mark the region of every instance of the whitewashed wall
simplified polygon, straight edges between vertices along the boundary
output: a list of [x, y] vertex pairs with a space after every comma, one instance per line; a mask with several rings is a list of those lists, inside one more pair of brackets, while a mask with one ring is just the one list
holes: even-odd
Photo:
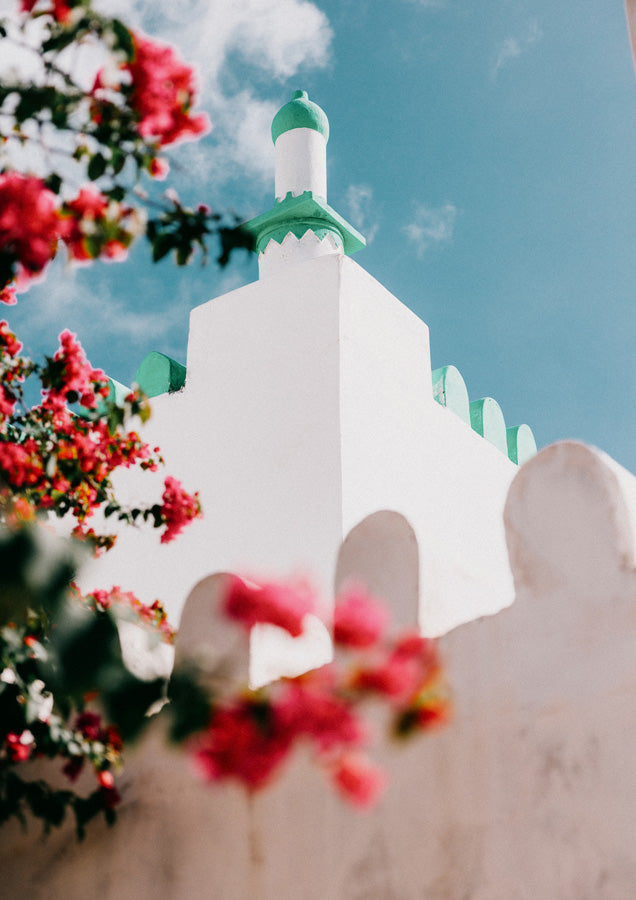
[[[570, 441], [547, 448], [518, 471], [508, 497], [504, 519], [517, 598], [511, 608], [454, 629], [441, 642], [455, 696], [455, 721], [446, 729], [402, 750], [378, 748], [392, 775], [392, 788], [374, 813], [349, 810], [324, 787], [321, 775], [300, 758], [279, 784], [250, 801], [237, 787], [205, 788], [194, 778], [184, 757], [167, 752], [159, 735], [150, 735], [131, 760], [125, 774], [125, 799], [117, 827], [93, 826], [84, 845], [75, 844], [69, 829], [41, 844], [32, 830], [25, 839], [15, 827], [4, 833], [0, 854], [3, 896], [72, 900], [89, 897], [107, 900], [163, 900], [209, 898], [216, 900], [471, 900], [631, 900], [636, 894], [636, 573], [636, 480], [605, 455]], [[210, 645], [227, 646], [212, 624], [217, 579], [203, 583], [184, 617], [180, 653], [190, 653], [203, 628]], [[357, 536], [342, 556], [365, 567]], [[381, 527], [373, 529], [369, 545], [374, 556]], [[412, 547], [404, 556], [406, 568], [413, 564]]]

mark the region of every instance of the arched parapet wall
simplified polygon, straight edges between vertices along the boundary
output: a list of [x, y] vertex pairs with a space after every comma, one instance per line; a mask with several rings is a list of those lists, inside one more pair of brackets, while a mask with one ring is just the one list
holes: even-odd
[[636, 478], [599, 450], [574, 441], [564, 441], [545, 448], [523, 466], [512, 483], [507, 499], [504, 516], [508, 549], [517, 594], [524, 590], [543, 597], [566, 586], [569, 592], [578, 591], [581, 597], [595, 595], [609, 597], [614, 593], [622, 573], [633, 573], [636, 559]]
[[175, 667], [192, 665], [210, 671], [222, 667], [225, 674], [244, 683], [248, 681], [250, 656], [248, 642], [243, 631], [222, 614], [222, 603], [230, 581], [234, 576], [229, 573], [215, 573], [204, 578], [196, 584], [187, 597], [181, 615], [175, 649]]
[[385, 600], [390, 608], [394, 622], [399, 625], [414, 626], [419, 622], [419, 586], [420, 574], [418, 542], [414, 529], [402, 514], [391, 510], [380, 510], [369, 515], [349, 531], [339, 551], [336, 569], [334, 586], [336, 595], [349, 582], [362, 582], [374, 595]]
[[188, 595], [181, 617], [175, 651], [175, 666], [191, 665], [215, 678], [219, 673], [239, 685], [244, 684], [257, 688], [283, 677], [292, 677], [331, 661], [333, 651], [331, 637], [325, 624], [315, 615], [306, 615], [303, 634], [294, 638], [280, 628], [267, 625], [258, 625], [252, 628], [248, 639], [241, 626], [228, 620], [223, 611], [223, 603], [230, 580], [236, 576], [230, 573], [215, 573], [200, 580]]

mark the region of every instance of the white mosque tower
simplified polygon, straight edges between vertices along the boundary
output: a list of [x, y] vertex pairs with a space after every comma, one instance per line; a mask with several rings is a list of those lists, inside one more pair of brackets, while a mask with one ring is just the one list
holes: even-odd
[[272, 122], [271, 132], [275, 147], [275, 207], [247, 224], [255, 237], [259, 263], [259, 274], [262, 278], [293, 262], [298, 262], [332, 254], [351, 254], [365, 245], [365, 239], [327, 204], [327, 173], [326, 150], [329, 134], [329, 123], [324, 111], [308, 98], [307, 92], [300, 90], [293, 92], [292, 99], [279, 110]]
[[[175, 623], [194, 587], [213, 572], [231, 572], [282, 578], [296, 573], [311, 579], [329, 603], [337, 587], [348, 577], [362, 578], [391, 605], [398, 622], [418, 625], [431, 636], [510, 604], [514, 595], [504, 536], [503, 507], [517, 465], [536, 449], [528, 426], [507, 429], [499, 406], [490, 397], [470, 402], [462, 377], [452, 365], [431, 372], [428, 326], [349, 257], [365, 240], [326, 203], [326, 149], [329, 127], [325, 113], [300, 90], [275, 116], [272, 127], [276, 158], [274, 207], [246, 225], [255, 234], [260, 280], [198, 306], [191, 315], [186, 369], [157, 352], [144, 359], [135, 379], [153, 395], [153, 412], [145, 437], [162, 448], [167, 470], [200, 494], [205, 515], [172, 544], [160, 547], [155, 533], [134, 532], [84, 576], [85, 585], [122, 583], [146, 601], [161, 597]], [[131, 476], [131, 497], [148, 492], [147, 477]]]

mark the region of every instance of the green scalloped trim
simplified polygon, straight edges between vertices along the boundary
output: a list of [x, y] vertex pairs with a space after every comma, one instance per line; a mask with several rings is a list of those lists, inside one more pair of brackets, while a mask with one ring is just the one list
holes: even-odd
[[521, 424], [507, 428], [507, 439], [508, 455], [512, 462], [518, 465], [522, 465], [537, 453], [537, 447], [535, 438], [531, 429], [527, 424]]
[[164, 354], [157, 351], [151, 351], [143, 360], [136, 372], [134, 380], [149, 397], [153, 397], [180, 390], [185, 385], [186, 367]]
[[469, 398], [465, 383], [459, 371], [455, 366], [450, 365], [435, 369], [432, 373], [433, 391], [434, 399], [443, 406], [449, 409], [461, 418], [466, 424], [470, 425]]
[[471, 428], [499, 449], [504, 455], [508, 456], [508, 451], [505, 420], [499, 404], [492, 398], [487, 397], [470, 402], [469, 406], [470, 412]]

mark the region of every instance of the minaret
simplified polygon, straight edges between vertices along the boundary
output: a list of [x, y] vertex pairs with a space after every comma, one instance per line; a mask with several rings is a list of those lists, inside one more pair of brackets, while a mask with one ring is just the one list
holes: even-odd
[[326, 148], [329, 135], [329, 122], [323, 110], [308, 98], [307, 92], [299, 90], [292, 93], [292, 99], [279, 110], [272, 122], [271, 133], [275, 148], [275, 207], [245, 224], [255, 237], [259, 263], [259, 277], [266, 277], [291, 262], [298, 262], [327, 255], [350, 255], [365, 245], [365, 238], [327, 204], [327, 179]]
[[[365, 242], [326, 202], [327, 117], [300, 91], [275, 116], [272, 129], [276, 155], [276, 196], [272, 209], [247, 224], [256, 238], [260, 279], [196, 307], [191, 313], [186, 373], [160, 358], [145, 364], [139, 378], [157, 393], [156, 382], [163, 380], [166, 393], [153, 397], [153, 415], [144, 438], [160, 446], [171, 474], [199, 490], [206, 517], [192, 525], [179, 541], [157, 550], [156, 536], [138, 530], [100, 562], [102, 585], [125, 583], [146, 602], [162, 597], [174, 622], [196, 586], [214, 573], [233, 572], [255, 578], [306, 577], [317, 587], [327, 609], [336, 589], [349, 578], [361, 580], [390, 604], [395, 622], [435, 635], [511, 603], [514, 593], [504, 534], [503, 513], [508, 488], [517, 468], [508, 452], [506, 426], [499, 406], [487, 398], [470, 403], [461, 375], [452, 366], [431, 372], [428, 326], [348, 256]], [[282, 673], [289, 657], [279, 651], [255, 653], [254, 683]], [[308, 648], [292, 642], [304, 667], [329, 659], [330, 647], [323, 627]], [[528, 428], [514, 430], [515, 463]]]

